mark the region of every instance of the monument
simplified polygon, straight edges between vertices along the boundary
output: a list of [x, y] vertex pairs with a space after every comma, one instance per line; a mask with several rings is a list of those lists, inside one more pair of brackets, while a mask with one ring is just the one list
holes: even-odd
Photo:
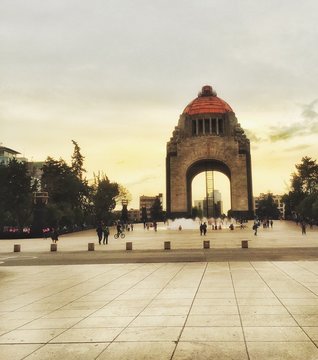
[[188, 104], [181, 115], [170, 140], [167, 144], [166, 171], [167, 214], [169, 218], [190, 217], [192, 209], [192, 182], [195, 176], [202, 172], [218, 171], [227, 176], [230, 182], [231, 202], [231, 209], [233, 217], [249, 219], [254, 216], [253, 207], [252, 181], [250, 143], [239, 123], [232, 108], [225, 101], [218, 97], [212, 87], [207, 85], [203, 87], [197, 98]]

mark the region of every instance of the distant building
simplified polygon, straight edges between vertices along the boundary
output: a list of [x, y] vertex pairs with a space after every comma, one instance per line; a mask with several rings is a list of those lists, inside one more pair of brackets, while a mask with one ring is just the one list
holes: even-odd
[[128, 216], [129, 222], [133, 223], [137, 223], [141, 221], [140, 214], [140, 210], [138, 209], [133, 209], [131, 208], [128, 212]]
[[156, 199], [159, 198], [161, 205], [163, 202], [163, 195], [164, 194], [160, 193], [156, 196], [146, 196], [142, 195], [139, 200], [140, 202], [140, 218], [142, 221], [143, 217], [143, 212], [146, 212], [148, 220], [149, 219], [151, 219], [151, 209]]
[[0, 146], [0, 163], [7, 165], [11, 160], [15, 159], [19, 162], [23, 162], [26, 163], [28, 173], [34, 181], [35, 179], [40, 180], [41, 180], [42, 174], [43, 173], [42, 169], [44, 162], [29, 162], [27, 158], [16, 155], [20, 155], [21, 154], [17, 151], [6, 147]]
[[[282, 200], [282, 195], [276, 195], [272, 194], [273, 199], [280, 213], [280, 217], [283, 219], [285, 219], [285, 204]], [[254, 197], [254, 207], [255, 211], [258, 209], [259, 201], [263, 199], [267, 194], [261, 193], [260, 194], [258, 197]]]
[[12, 149], [6, 147], [0, 146], [0, 163], [7, 165], [11, 160], [15, 159], [19, 161], [20, 161], [18, 157], [17, 159], [17, 155], [20, 154], [20, 153]]
[[208, 196], [208, 201], [209, 207], [207, 213], [207, 202], [205, 197], [203, 200], [194, 200], [194, 205], [198, 210], [202, 210], [202, 215], [206, 217], [208, 214], [208, 217], [218, 217], [223, 214], [223, 204], [221, 194], [219, 190], [213, 190], [213, 196], [210, 192]]

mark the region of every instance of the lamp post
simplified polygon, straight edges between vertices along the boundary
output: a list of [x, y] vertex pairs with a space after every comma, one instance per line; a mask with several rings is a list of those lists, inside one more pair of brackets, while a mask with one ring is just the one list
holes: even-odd
[[31, 228], [31, 233], [33, 237], [42, 237], [43, 235], [43, 231], [45, 220], [45, 212], [49, 197], [47, 192], [34, 192], [33, 195], [33, 202], [34, 206], [33, 211], [33, 220]]
[[126, 199], [122, 199], [122, 213], [121, 218], [122, 222], [126, 224], [128, 221], [128, 210], [127, 208], [128, 204], [128, 200]]

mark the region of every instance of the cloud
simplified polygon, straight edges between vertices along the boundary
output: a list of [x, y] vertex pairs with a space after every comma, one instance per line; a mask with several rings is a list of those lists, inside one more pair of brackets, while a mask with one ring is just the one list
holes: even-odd
[[256, 133], [251, 130], [248, 129], [244, 129], [245, 132], [247, 137], [251, 142], [252, 143], [260, 143], [264, 141], [265, 140], [261, 138], [256, 135]]
[[140, 176], [131, 180], [126, 182], [125, 185], [128, 186], [140, 185], [158, 178], [159, 177], [158, 174], [154, 175], [149, 174], [145, 174], [145, 175]]
[[301, 114], [302, 120], [292, 124], [288, 126], [278, 126], [272, 127], [269, 135], [269, 139], [271, 142], [275, 142], [283, 140], [291, 139], [292, 138], [310, 135], [314, 133], [318, 133], [318, 114], [314, 108], [317, 102], [318, 104], [318, 99], [313, 100], [310, 104], [300, 105], [303, 109]]
[[311, 147], [311, 145], [305, 144], [301, 144], [303, 145], [298, 145], [290, 147], [284, 150], [286, 152], [296, 151], [298, 152], [306, 149]]
[[311, 119], [316, 119], [318, 118], [318, 114], [314, 109], [314, 107], [318, 101], [318, 99], [315, 99], [314, 101], [307, 105], [300, 105], [304, 108], [303, 109], [302, 115], [304, 119], [313, 120]]
[[304, 123], [296, 123], [294, 124], [289, 126], [279, 127], [271, 127], [271, 131], [269, 135], [269, 138], [271, 142], [276, 142], [282, 140], [286, 140], [292, 138], [296, 136], [305, 134], [307, 131], [307, 129], [304, 129]]

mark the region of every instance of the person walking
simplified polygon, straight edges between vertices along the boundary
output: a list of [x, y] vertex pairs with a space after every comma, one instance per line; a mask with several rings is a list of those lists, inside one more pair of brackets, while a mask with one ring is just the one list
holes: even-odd
[[53, 243], [57, 243], [58, 239], [58, 234], [59, 236], [58, 232], [56, 228], [54, 228], [52, 229], [51, 238]]
[[306, 224], [304, 221], [301, 223], [302, 235], [306, 235]]
[[204, 222], [203, 227], [203, 235], [206, 236], [207, 230], [207, 226], [206, 222]]
[[107, 225], [105, 224], [102, 229], [103, 233], [103, 244], [108, 244], [109, 229]]
[[99, 223], [96, 229], [96, 231], [98, 238], [99, 244], [101, 244], [103, 233], [102, 227], [101, 223]]
[[203, 225], [204, 224], [200, 223], [200, 233], [201, 237], [203, 233]]
[[252, 227], [254, 231], [254, 235], [257, 236], [257, 231], [258, 227], [257, 223], [254, 223], [253, 227]]
[[120, 223], [118, 222], [116, 227], [117, 231], [117, 236], [119, 237], [122, 232], [122, 228]]

